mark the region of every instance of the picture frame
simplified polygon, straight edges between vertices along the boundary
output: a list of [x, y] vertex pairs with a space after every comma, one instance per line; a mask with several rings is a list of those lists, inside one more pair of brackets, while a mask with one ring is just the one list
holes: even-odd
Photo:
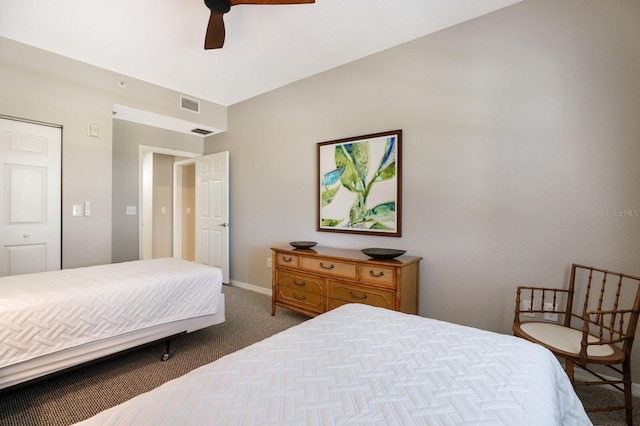
[[316, 229], [322, 232], [336, 232], [397, 237], [401, 237], [402, 175], [402, 129], [317, 143], [317, 206]]

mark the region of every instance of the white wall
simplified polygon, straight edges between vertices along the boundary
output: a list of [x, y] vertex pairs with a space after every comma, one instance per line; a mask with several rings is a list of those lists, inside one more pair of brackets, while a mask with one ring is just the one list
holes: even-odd
[[[270, 246], [297, 240], [314, 240], [323, 245], [355, 248], [394, 247], [408, 250], [408, 254], [425, 257], [421, 268], [420, 311], [422, 315], [510, 334], [517, 284], [565, 286], [572, 261], [640, 276], [640, 166], [640, 121], [638, 115], [640, 104], [640, 24], [640, 2], [629, 0], [527, 0], [513, 6], [290, 85], [228, 108], [229, 132], [207, 139], [205, 153], [229, 150], [231, 182], [231, 279], [270, 288], [271, 276], [266, 264]], [[324, 141], [403, 128], [403, 237], [376, 237], [316, 232], [316, 143]], [[636, 355], [636, 382], [640, 376], [640, 355]]]

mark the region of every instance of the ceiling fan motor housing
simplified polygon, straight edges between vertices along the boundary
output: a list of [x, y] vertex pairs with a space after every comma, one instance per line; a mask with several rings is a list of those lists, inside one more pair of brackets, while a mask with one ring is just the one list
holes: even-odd
[[231, 4], [230, 0], [204, 0], [205, 5], [211, 10], [215, 12], [224, 14], [225, 13], [229, 12], [230, 8], [231, 8]]

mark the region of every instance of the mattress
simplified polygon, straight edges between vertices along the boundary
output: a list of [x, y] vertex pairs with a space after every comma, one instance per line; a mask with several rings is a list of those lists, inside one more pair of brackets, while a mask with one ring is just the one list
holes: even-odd
[[223, 304], [221, 271], [217, 268], [178, 259], [165, 258], [150, 260], [129, 262], [6, 277], [0, 278], [0, 368], [9, 366], [91, 343], [182, 320], [216, 313]]
[[242, 425], [340, 425], [344, 424], [399, 425], [587, 425], [591, 424], [567, 377], [556, 358], [545, 348], [518, 338], [359, 304], [348, 304], [319, 316], [200, 368], [113, 408], [104, 411], [77, 425]]

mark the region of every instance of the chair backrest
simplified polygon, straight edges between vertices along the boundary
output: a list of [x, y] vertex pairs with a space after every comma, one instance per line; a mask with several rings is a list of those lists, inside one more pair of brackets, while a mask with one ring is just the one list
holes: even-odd
[[581, 265], [573, 264], [571, 274], [567, 299], [567, 314], [564, 319], [564, 326], [583, 329], [588, 326], [589, 332], [604, 342], [619, 344], [625, 353], [630, 354], [640, 312], [640, 277], [633, 276]]

